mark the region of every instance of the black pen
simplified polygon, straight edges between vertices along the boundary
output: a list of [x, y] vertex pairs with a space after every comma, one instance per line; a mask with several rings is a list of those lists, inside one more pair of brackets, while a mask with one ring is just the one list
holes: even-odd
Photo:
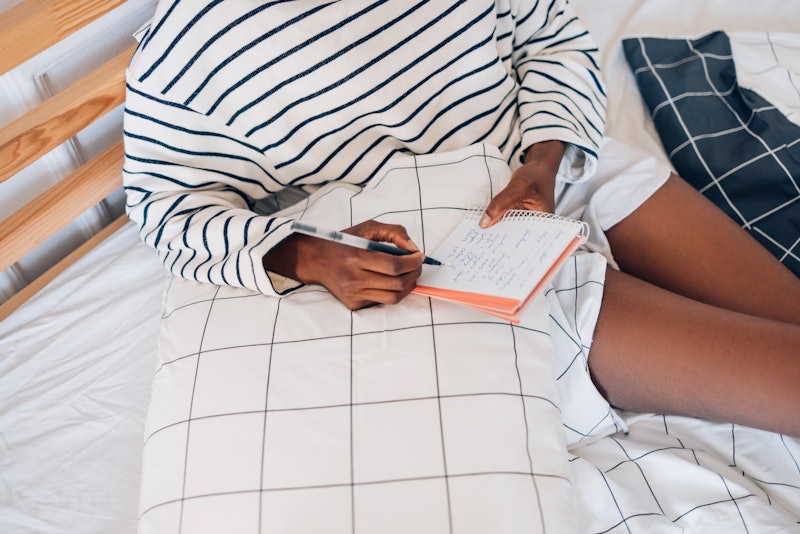
[[[321, 229], [298, 221], [293, 221], [290, 229], [295, 232], [337, 242], [360, 249], [378, 251], [394, 255], [405, 255], [410, 254], [413, 252], [385, 243], [377, 242], [360, 237], [332, 230]], [[432, 258], [425, 256], [423, 263], [431, 265], [441, 265], [441, 262]]]

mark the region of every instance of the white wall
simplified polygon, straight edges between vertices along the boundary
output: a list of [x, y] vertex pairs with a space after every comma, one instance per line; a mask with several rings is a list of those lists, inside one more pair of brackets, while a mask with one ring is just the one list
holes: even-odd
[[[58, 46], [44, 52], [12, 71], [0, 77], [0, 125], [5, 125], [133, 44], [133, 33], [150, 19], [157, 0], [128, 0], [125, 4], [79, 31]], [[118, 139], [122, 124], [122, 111], [121, 106], [71, 140], [57, 148], [40, 161], [0, 185], [0, 221], [93, 156], [101, 152]], [[0, 302], [4, 301], [55, 263], [61, 258], [123, 212], [124, 201], [121, 189], [10, 268], [0, 274]], [[18, 4], [21, 0], [0, 0], [0, 12]]]

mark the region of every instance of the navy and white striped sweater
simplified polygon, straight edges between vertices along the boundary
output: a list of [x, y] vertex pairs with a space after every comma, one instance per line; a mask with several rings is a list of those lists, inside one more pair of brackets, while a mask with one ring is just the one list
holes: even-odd
[[290, 185], [308, 186], [338, 180], [364, 184], [393, 156], [451, 150], [479, 142], [496, 145], [513, 166], [518, 164], [525, 148], [539, 141], [558, 139], [570, 144], [561, 179], [584, 179], [592, 174], [604, 123], [605, 97], [596, 62], [593, 42], [565, 0], [462, 0], [454, 2], [393, 0], [288, 0], [265, 2], [250, 0], [162, 0], [129, 68], [125, 123], [125, 180], [129, 216], [138, 223], [143, 240], [158, 250], [166, 266], [176, 275], [200, 281], [245, 287], [267, 294], [281, 293], [261, 266], [263, 256], [289, 234], [287, 220], [254, 214], [251, 204]]

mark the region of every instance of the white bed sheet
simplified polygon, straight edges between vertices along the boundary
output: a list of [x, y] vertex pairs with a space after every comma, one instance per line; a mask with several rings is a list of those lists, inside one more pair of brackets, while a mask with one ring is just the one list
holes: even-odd
[[647, 110], [622, 52], [621, 39], [633, 35], [676, 36], [696, 36], [715, 30], [734, 32], [763, 31], [800, 32], [800, 3], [796, 0], [767, 0], [756, 4], [747, 0], [699, 0], [691, 1], [669, 0], [570, 0], [573, 7], [593, 37], [601, 53], [601, 69], [607, 86], [608, 102], [606, 133], [619, 140], [648, 151], [669, 164]]
[[[21, 309], [0, 324], [0, 532], [135, 532], [138, 505], [142, 436], [153, 369], [164, 273], [154, 254], [140, 243], [130, 224], [65, 273]], [[620, 39], [631, 34], [694, 35], [716, 29], [732, 31], [768, 30], [797, 32], [800, 27], [800, 3], [796, 0], [765, 0], [756, 5], [747, 0], [706, 0], [686, 3], [672, 0], [573, 0], [573, 5], [593, 35], [602, 53], [601, 63], [609, 92], [607, 133], [621, 140], [661, 155], [661, 146], [621, 52]], [[700, 425], [704, 441], [698, 441], [698, 448], [706, 448], [733, 430], [727, 427]], [[653, 429], [653, 417], [634, 422], [629, 444]], [[593, 499], [588, 485], [577, 501], [590, 508], [606, 501]], [[610, 445], [621, 447], [617, 441], [606, 441], [582, 452], [602, 454]], [[699, 428], [690, 421], [675, 419], [675, 424], [690, 432]], [[784, 504], [797, 516], [798, 499]], [[735, 452], [728, 451], [718, 457], [731, 457], [737, 466]], [[769, 461], [756, 459], [754, 463], [770, 469]], [[625, 531], [630, 525], [622, 522], [614, 528]]]
[[154, 253], [140, 242], [133, 223], [128, 223], [0, 324], [0, 532], [9, 533], [123, 533], [136, 531], [144, 422], [154, 368], [164, 272]]
[[[638, 414], [624, 414], [630, 426], [630, 435], [620, 433], [571, 450], [580, 532], [800, 532], [800, 440], [739, 426], [685, 418]], [[739, 44], [748, 42], [736, 32], [800, 32], [800, 2], [775, 0], [754, 4], [745, 1], [707, 0], [700, 2], [679, 2], [667, 0], [615, 0], [609, 3], [592, 0], [572, 0], [574, 7], [594, 37], [601, 52], [601, 62], [608, 93], [607, 135], [648, 151], [670, 164], [622, 52], [621, 39], [635, 35], [674, 37], [697, 36], [717, 29], [731, 33], [735, 58]], [[749, 72], [738, 81], [770, 98], [770, 87], [758, 85], [760, 80]]]

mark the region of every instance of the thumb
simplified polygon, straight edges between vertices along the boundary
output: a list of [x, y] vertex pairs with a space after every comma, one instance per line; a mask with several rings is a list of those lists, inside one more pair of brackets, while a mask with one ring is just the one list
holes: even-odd
[[484, 228], [490, 227], [500, 220], [509, 208], [503, 201], [504, 195], [501, 193], [493, 199], [486, 208], [479, 221], [479, 227]]

